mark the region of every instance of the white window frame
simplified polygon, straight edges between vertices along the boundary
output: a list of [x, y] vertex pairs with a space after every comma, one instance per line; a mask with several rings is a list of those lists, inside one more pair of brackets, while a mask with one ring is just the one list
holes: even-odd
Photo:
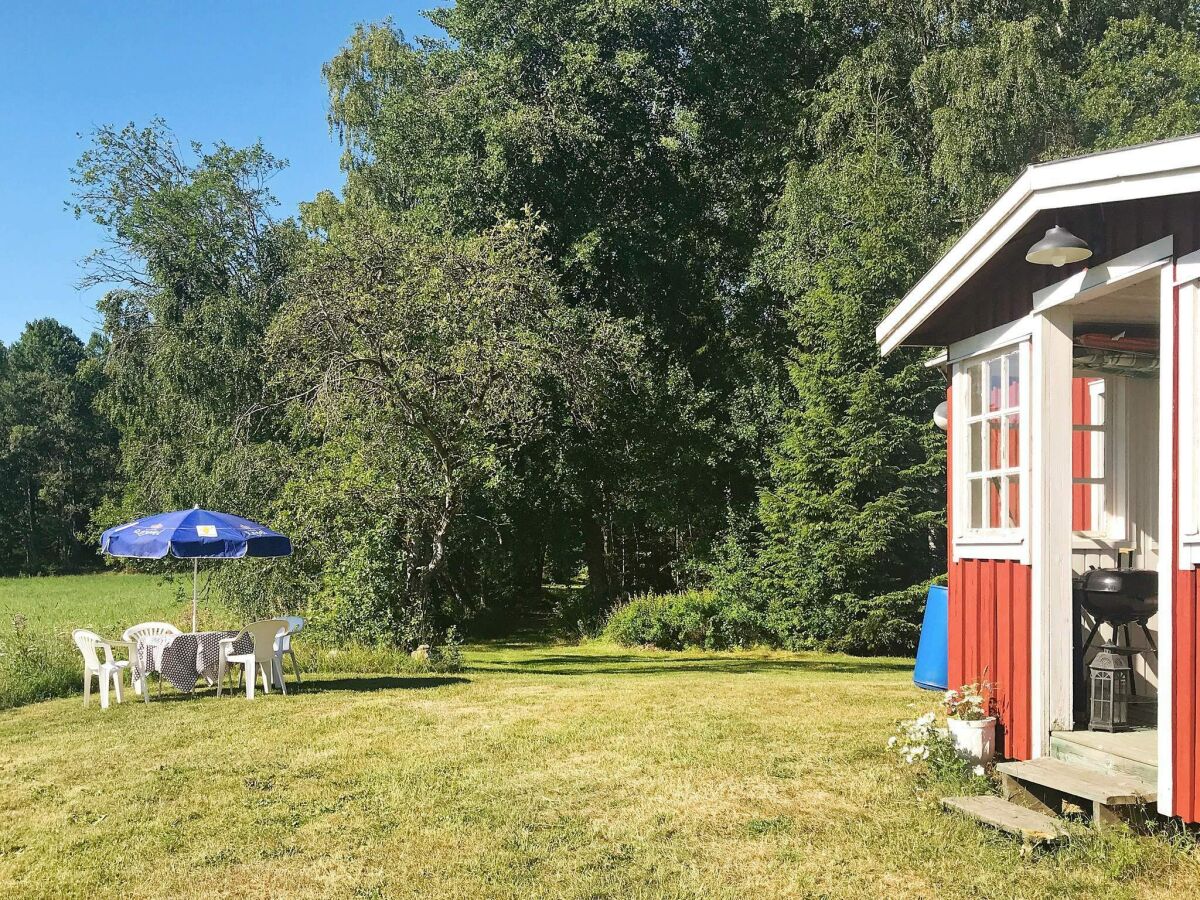
[[[953, 559], [998, 559], [1029, 562], [1030, 470], [1030, 452], [1031, 343], [1027, 335], [1017, 339], [1010, 329], [997, 329], [996, 343], [980, 341], [970, 349], [976, 351], [967, 357], [951, 353], [956, 358], [952, 378], [954, 408], [952, 412], [953, 470], [949, 475], [953, 480]], [[969, 442], [970, 424], [987, 416], [973, 417], [969, 416], [969, 367], [1010, 354], [1017, 350], [1019, 368], [1017, 413], [1020, 423], [1018, 441], [1020, 462], [1015, 471], [1020, 479], [1019, 504], [1019, 526], [1010, 528], [969, 528]]]
[[[1073, 531], [1072, 546], [1078, 550], [1112, 551], [1118, 549], [1137, 549], [1129, 545], [1128, 521], [1127, 468], [1126, 444], [1127, 433], [1124, 379], [1099, 373], [1090, 374], [1085, 371], [1074, 371], [1073, 377], [1091, 377], [1103, 379], [1104, 392], [1104, 420], [1101, 426], [1080, 426], [1072, 424], [1072, 433], [1084, 430], [1103, 434], [1103, 478], [1096, 480], [1103, 488], [1103, 529], [1096, 531]], [[1081, 480], [1072, 477], [1072, 485], [1079, 484]]]

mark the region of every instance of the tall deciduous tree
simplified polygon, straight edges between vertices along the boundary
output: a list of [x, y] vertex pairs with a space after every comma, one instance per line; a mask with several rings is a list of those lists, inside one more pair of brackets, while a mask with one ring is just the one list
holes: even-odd
[[402, 216], [430, 217], [457, 231], [475, 230], [530, 206], [546, 226], [544, 243], [568, 304], [621, 316], [646, 336], [660, 390], [650, 402], [630, 395], [613, 405], [594, 432], [564, 426], [557, 450], [528, 464], [531, 471], [555, 469], [528, 515], [531, 527], [554, 518], [557, 543], [567, 539], [586, 560], [591, 584], [602, 599], [620, 591], [674, 585], [684, 556], [703, 553], [732, 509], [746, 510], [754, 501], [778, 371], [774, 358], [781, 322], [768, 294], [751, 289], [747, 276], [756, 238], [779, 182], [806, 85], [820, 73], [831, 38], [800, 9], [761, 0], [683, 5], [665, 0], [626, 3], [466, 0], [431, 14], [450, 39], [410, 44], [388, 24], [360, 28], [326, 68], [331, 96], [330, 122], [344, 141], [347, 201]]
[[306, 447], [289, 466], [292, 479], [280, 498], [277, 511], [305, 534], [300, 562], [313, 586], [315, 607], [338, 619], [349, 602], [376, 613], [377, 623], [411, 641], [425, 640], [445, 601], [458, 619], [479, 601], [457, 589], [462, 574], [446, 565], [453, 544], [476, 530], [467, 505], [512, 480], [514, 456], [544, 433], [562, 399], [567, 412], [585, 420], [622, 356], [633, 362], [637, 344], [624, 341], [605, 318], [573, 311], [563, 303], [538, 242], [538, 229], [530, 222], [502, 222], [478, 234], [459, 238], [352, 215], [336, 217], [307, 247], [292, 278], [293, 295], [276, 316], [268, 338], [275, 396], [298, 426], [294, 443]]
[[121, 433], [122, 485], [101, 517], [106, 524], [154, 511], [201, 505], [252, 512], [270, 498], [275, 482], [268, 474], [272, 464], [267, 420], [256, 421], [259, 432], [247, 432], [246, 411], [262, 397], [262, 339], [283, 297], [283, 281], [300, 234], [291, 222], [276, 223], [267, 182], [284, 165], [258, 145], [239, 150], [220, 143], [207, 151], [196, 143], [184, 149], [161, 121], [146, 127], [98, 128], [74, 171], [76, 216], [89, 217], [106, 231], [107, 243], [85, 261], [85, 283], [115, 285], [100, 303], [108, 346], [100, 405]]

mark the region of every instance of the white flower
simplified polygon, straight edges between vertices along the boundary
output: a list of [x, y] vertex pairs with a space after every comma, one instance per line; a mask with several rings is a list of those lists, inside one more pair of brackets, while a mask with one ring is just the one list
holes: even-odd
[[898, 742], [898, 738], [895, 736], [891, 736], [888, 740], [887, 744], [888, 748], [894, 748], [897, 742]]
[[985, 770], [983, 766], [978, 764], [973, 767], [972, 773], [977, 776], [981, 776], [985, 775]]

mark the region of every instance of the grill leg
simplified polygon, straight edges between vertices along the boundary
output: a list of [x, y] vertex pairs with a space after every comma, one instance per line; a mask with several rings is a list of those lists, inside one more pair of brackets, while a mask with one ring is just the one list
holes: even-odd
[[1139, 625], [1143, 632], [1150, 649], [1157, 657], [1157, 645], [1150, 631], [1146, 622], [1140, 620]]
[[[1130, 666], [1129, 683], [1131, 697], [1137, 697], [1136, 684], [1136, 675], [1133, 669], [1133, 654], [1129, 654]], [[1129, 624], [1121, 625], [1121, 631], [1124, 636], [1124, 646], [1127, 648], [1132, 648]]]

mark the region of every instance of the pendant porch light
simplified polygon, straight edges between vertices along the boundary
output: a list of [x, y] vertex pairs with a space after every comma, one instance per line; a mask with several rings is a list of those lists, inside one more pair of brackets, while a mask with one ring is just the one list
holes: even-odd
[[1065, 228], [1055, 225], [1047, 231], [1043, 239], [1033, 245], [1026, 254], [1026, 260], [1030, 263], [1060, 267], [1067, 263], [1085, 260], [1092, 256], [1092, 251], [1086, 242]]

